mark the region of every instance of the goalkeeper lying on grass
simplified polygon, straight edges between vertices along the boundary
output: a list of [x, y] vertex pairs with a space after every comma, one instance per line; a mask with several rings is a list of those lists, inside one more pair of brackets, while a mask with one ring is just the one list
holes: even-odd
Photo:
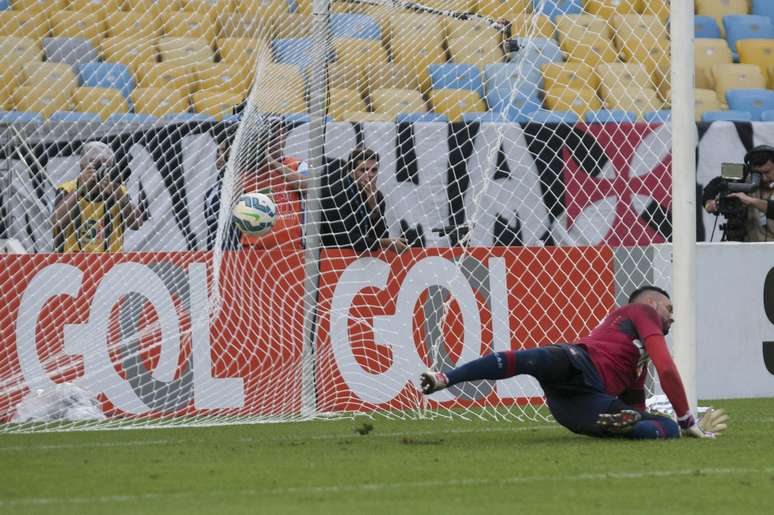
[[[722, 410], [710, 411], [697, 423], [690, 409], [679, 373], [670, 355], [664, 338], [673, 322], [671, 301], [666, 291], [654, 286], [644, 286], [631, 293], [628, 304], [614, 310], [588, 335], [575, 344], [551, 345], [539, 348], [495, 353], [473, 361], [447, 372], [429, 371], [420, 375], [421, 388], [426, 395], [461, 382], [486, 379], [496, 380], [523, 374], [533, 375], [541, 384], [551, 413], [559, 423], [576, 433], [600, 437], [615, 436], [636, 439], [676, 438], [682, 435], [701, 438], [713, 438], [726, 429], [727, 417]], [[666, 416], [646, 413], [644, 387], [648, 359], [652, 361], [658, 373], [660, 383], [677, 416], [677, 422]]]

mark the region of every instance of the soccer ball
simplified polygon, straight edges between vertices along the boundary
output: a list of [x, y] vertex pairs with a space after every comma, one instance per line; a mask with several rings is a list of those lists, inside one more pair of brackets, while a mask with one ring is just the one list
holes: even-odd
[[268, 194], [256, 192], [242, 194], [233, 210], [233, 220], [238, 229], [244, 233], [254, 236], [261, 236], [269, 232], [274, 225], [276, 213], [276, 205]]

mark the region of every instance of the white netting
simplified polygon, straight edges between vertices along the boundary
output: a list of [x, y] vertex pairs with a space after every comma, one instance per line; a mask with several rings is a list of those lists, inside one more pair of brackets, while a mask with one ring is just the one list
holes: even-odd
[[[463, 385], [426, 399], [416, 391], [417, 373], [428, 367], [447, 368], [490, 352], [578, 339], [637, 286], [668, 277], [671, 224], [669, 100], [669, 45], [665, 1], [432, 0], [423, 4], [374, 0], [324, 3], [315, 17], [310, 1], [133, 1], [14, 2], [0, 17], [3, 74], [3, 231], [31, 253], [4, 255], [0, 287], [8, 299], [0, 308], [0, 422], [10, 422], [21, 399], [31, 391], [49, 391], [65, 381], [96, 395], [107, 422], [6, 424], [8, 430], [274, 421], [365, 412], [401, 417], [447, 415], [546, 418], [539, 386], [530, 377]], [[272, 232], [259, 238], [242, 235], [232, 223], [232, 209], [243, 192], [269, 189], [279, 214]], [[113, 154], [82, 153], [92, 139], [103, 142]]]

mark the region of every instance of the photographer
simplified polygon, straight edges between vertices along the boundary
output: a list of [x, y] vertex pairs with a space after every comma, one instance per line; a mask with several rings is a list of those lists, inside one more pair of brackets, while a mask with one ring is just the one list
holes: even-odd
[[708, 213], [725, 216], [728, 222], [721, 227], [724, 231], [724, 240], [756, 242], [765, 241], [774, 241], [774, 147], [760, 144], [745, 154], [743, 182], [730, 181], [723, 177], [716, 177], [705, 186], [702, 200], [704, 208]]
[[141, 208], [136, 207], [130, 199], [126, 188], [122, 183], [119, 172], [115, 168], [115, 156], [110, 147], [104, 143], [96, 141], [84, 143], [80, 160], [80, 172], [77, 179], [63, 183], [57, 187], [55, 204], [52, 214], [52, 227], [55, 252], [121, 252], [123, 245], [123, 236], [126, 229], [139, 229], [148, 217], [145, 198], [140, 199]]

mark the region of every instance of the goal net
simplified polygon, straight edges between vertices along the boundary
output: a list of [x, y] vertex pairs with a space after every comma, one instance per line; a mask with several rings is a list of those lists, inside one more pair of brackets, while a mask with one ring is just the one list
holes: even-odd
[[[0, 273], [0, 432], [287, 421], [363, 413], [402, 418], [453, 416], [541, 420], [549, 418], [538, 383], [529, 377], [464, 384], [425, 398], [418, 390], [418, 373], [428, 368], [444, 370], [492, 352], [574, 341], [589, 332], [630, 291], [648, 282], [669, 288], [671, 224], [670, 62], [667, 0], [428, 0], [422, 3], [382, 0], [313, 3], [309, 0], [15, 0], [0, 15], [3, 174], [1, 231], [7, 248]], [[231, 212], [243, 192], [267, 191], [278, 209], [272, 232], [260, 237], [239, 232]]]

